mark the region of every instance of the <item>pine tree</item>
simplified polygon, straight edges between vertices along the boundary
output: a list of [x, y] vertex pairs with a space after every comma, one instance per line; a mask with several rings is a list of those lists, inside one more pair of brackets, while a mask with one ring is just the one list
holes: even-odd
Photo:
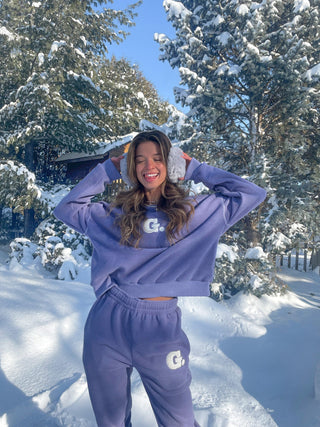
[[118, 59], [112, 57], [111, 59], [103, 58], [99, 67], [97, 75], [98, 81], [101, 89], [107, 93], [107, 97], [100, 104], [107, 114], [107, 119], [106, 124], [111, 134], [115, 136], [124, 135], [138, 129], [139, 129], [139, 121], [144, 118], [160, 125], [166, 122], [168, 117], [168, 103], [161, 100], [154, 86], [144, 77], [142, 73], [136, 65], [131, 65], [129, 61], [124, 58]]
[[[268, 200], [238, 224], [224, 238], [226, 243], [231, 239], [238, 249], [239, 260], [237, 270], [250, 272], [251, 280], [241, 288], [254, 288], [257, 283], [264, 283], [263, 288], [276, 289], [274, 278], [265, 280], [272, 266], [270, 258], [259, 265], [243, 257], [247, 247], [261, 244], [275, 255], [277, 251], [277, 235], [281, 232], [285, 235], [287, 244], [293, 245], [299, 239], [308, 239], [312, 232], [319, 235], [319, 200], [318, 196], [320, 143], [318, 111], [320, 91], [319, 0], [271, 0], [263, 1], [233, 0], [184, 0], [180, 1], [164, 0], [165, 11], [176, 30], [176, 36], [173, 40], [162, 34], [155, 35], [162, 52], [161, 59], [179, 68], [182, 85], [187, 89], [176, 90], [176, 100], [191, 108], [189, 116], [197, 126], [198, 134], [188, 147], [202, 154], [203, 159], [228, 169], [265, 187], [268, 191]], [[239, 283], [245, 278], [236, 274], [227, 280], [228, 284]], [[233, 270], [225, 266], [224, 272]], [[253, 280], [257, 272], [259, 279]]]
[[[0, 3], [0, 67], [1, 71], [0, 88], [0, 156], [5, 159], [13, 159], [23, 163], [28, 170], [36, 173], [37, 178], [44, 179], [53, 171], [52, 160], [60, 150], [79, 150], [93, 151], [96, 141], [111, 134], [104, 126], [106, 115], [100, 104], [107, 95], [93, 80], [94, 71], [100, 60], [101, 55], [107, 52], [108, 43], [119, 42], [127, 35], [123, 29], [118, 29], [118, 25], [130, 27], [133, 23], [134, 9], [139, 2], [123, 11], [119, 11], [105, 8], [107, 2], [99, 0], [95, 2], [75, 0], [71, 2], [45, 0], [41, 2], [10, 0]], [[25, 219], [30, 217], [26, 229], [29, 235], [33, 228], [33, 209], [25, 211]]]
[[[99, 107], [100, 99], [106, 96], [92, 80], [93, 69], [97, 63], [97, 57], [106, 51], [108, 43], [121, 41], [124, 35], [122, 31], [117, 31], [116, 21], [123, 25], [132, 25], [132, 8], [125, 11], [116, 11], [112, 9], [97, 10], [93, 8], [90, 1], [80, 1], [64, 2], [60, 0], [38, 2], [10, 0], [0, 5], [0, 40], [0, 51], [2, 76], [0, 85], [0, 120], [2, 124], [1, 149], [3, 155], [8, 154], [13, 146], [19, 158], [24, 161], [26, 145], [31, 144], [33, 155], [38, 151], [38, 163], [41, 158], [40, 151], [49, 147], [71, 149], [92, 149], [95, 141], [109, 132], [103, 127], [105, 114]], [[35, 171], [35, 156], [26, 165]], [[95, 3], [101, 7], [106, 3], [100, 1]]]
[[[0, 65], [1, 69], [0, 90], [0, 157], [5, 161], [9, 160], [21, 164], [34, 173], [42, 188], [44, 181], [54, 181], [59, 172], [53, 161], [62, 151], [92, 151], [102, 141], [110, 140], [139, 128], [139, 121], [144, 118], [158, 124], [166, 122], [170, 109], [167, 103], [161, 100], [152, 84], [145, 79], [139, 69], [125, 60], [107, 59], [108, 44], [121, 42], [126, 35], [125, 28], [133, 25], [134, 11], [140, 1], [123, 11], [104, 8], [107, 2], [74, 1], [68, 2], [46, 0], [41, 2], [11, 0], [0, 4]], [[25, 225], [25, 235], [30, 236], [34, 229], [34, 208], [37, 204], [24, 211]], [[12, 174], [12, 183], [16, 180]], [[16, 194], [9, 191], [9, 195]]]
[[[264, 215], [264, 237], [279, 229], [288, 235], [293, 223], [301, 222], [319, 233], [319, 224], [312, 220], [316, 203], [319, 210], [319, 203], [314, 192], [319, 174], [319, 127], [318, 114], [320, 81], [319, 14], [319, 0], [302, 1], [296, 0], [273, 0], [257, 2], [238, 0], [204, 1], [184, 0], [180, 2], [165, 0], [164, 5], [169, 18], [176, 30], [176, 38], [171, 40], [164, 35], [156, 35], [162, 51], [162, 59], [179, 68], [182, 84], [188, 89], [177, 91], [177, 100], [191, 108], [190, 115], [198, 125], [200, 140], [212, 157], [220, 159], [220, 164], [267, 187], [270, 201]], [[259, 215], [254, 218], [250, 216], [247, 220], [250, 233], [258, 226]]]

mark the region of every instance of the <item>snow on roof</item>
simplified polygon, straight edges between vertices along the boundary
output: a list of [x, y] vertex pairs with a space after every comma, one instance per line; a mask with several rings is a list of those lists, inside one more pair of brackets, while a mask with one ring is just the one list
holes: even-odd
[[94, 159], [103, 157], [103, 156], [109, 151], [105, 149], [103, 153], [101, 149], [99, 149], [92, 153], [80, 152], [69, 152], [61, 155], [54, 161], [59, 162], [66, 162], [74, 160], [78, 160], [82, 159], [82, 161], [84, 161], [88, 159]]
[[83, 160], [81, 161], [89, 160], [98, 159], [103, 157], [110, 151], [115, 148], [120, 147], [130, 142], [137, 133], [138, 132], [134, 132], [124, 136], [117, 140], [112, 142], [108, 141], [109, 142], [101, 142], [98, 147], [95, 151], [91, 153], [87, 152], [70, 152], [60, 155], [56, 160], [56, 162], [66, 162], [74, 160]]

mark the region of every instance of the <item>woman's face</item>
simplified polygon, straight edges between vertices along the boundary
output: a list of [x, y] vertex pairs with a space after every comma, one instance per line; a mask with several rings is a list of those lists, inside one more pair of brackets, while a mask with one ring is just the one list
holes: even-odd
[[147, 141], [139, 144], [136, 150], [135, 157], [136, 173], [138, 181], [144, 186], [145, 192], [148, 200], [152, 200], [157, 201], [161, 193], [160, 186], [165, 181], [167, 174], [167, 168], [164, 162], [160, 148], [158, 144], [152, 141]]

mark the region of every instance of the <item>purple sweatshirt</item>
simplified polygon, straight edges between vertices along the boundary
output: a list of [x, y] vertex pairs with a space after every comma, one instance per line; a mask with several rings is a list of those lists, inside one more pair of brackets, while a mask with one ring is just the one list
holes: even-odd
[[54, 215], [75, 230], [88, 236], [93, 246], [91, 270], [91, 283], [97, 297], [116, 284], [131, 296], [142, 298], [165, 296], [198, 296], [209, 295], [209, 287], [213, 278], [216, 252], [219, 238], [229, 228], [261, 203], [266, 197], [266, 190], [233, 174], [192, 159], [187, 170], [185, 180], [192, 180], [196, 183], [201, 182], [215, 193], [208, 195], [200, 195], [195, 198], [195, 213], [188, 226], [184, 228], [175, 244], [170, 245], [166, 238], [165, 228], [168, 222], [166, 215], [155, 207], [147, 207], [146, 218], [142, 225], [143, 234], [138, 248], [120, 245], [120, 231], [114, 222], [121, 210], [117, 208], [111, 209], [107, 202], [90, 203], [92, 197], [103, 192], [106, 185], [122, 177], [110, 160], [98, 165], [80, 182], [76, 185], [54, 210]]

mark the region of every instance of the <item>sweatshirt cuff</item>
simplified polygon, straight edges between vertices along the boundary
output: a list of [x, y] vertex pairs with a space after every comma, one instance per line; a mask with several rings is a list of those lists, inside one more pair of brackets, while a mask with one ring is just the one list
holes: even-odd
[[121, 179], [121, 175], [111, 160], [112, 159], [109, 159], [102, 163], [102, 167], [103, 167], [106, 173], [110, 180], [111, 181], [115, 181], [119, 179]]
[[194, 180], [195, 176], [194, 175], [195, 172], [202, 163], [197, 160], [194, 158], [193, 157], [187, 169], [185, 177], [185, 180]]

